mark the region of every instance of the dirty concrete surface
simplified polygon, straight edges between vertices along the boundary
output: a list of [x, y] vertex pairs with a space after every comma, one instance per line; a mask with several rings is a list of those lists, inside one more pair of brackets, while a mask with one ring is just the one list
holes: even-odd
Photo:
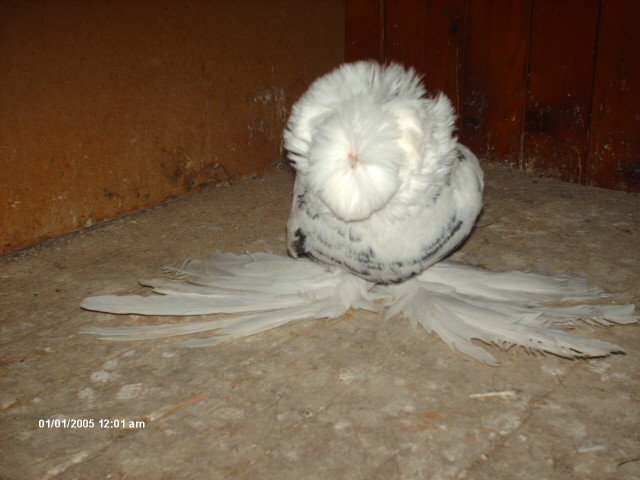
[[[378, 315], [357, 311], [342, 318], [288, 325], [247, 339], [210, 348], [190, 349], [176, 346], [176, 339], [135, 342], [107, 342], [77, 332], [86, 326], [141, 325], [168, 320], [157, 317], [116, 316], [83, 311], [77, 305], [86, 295], [142, 292], [135, 279], [157, 275], [163, 265], [219, 250], [237, 252], [269, 250], [284, 254], [284, 225], [289, 208], [293, 174], [286, 167], [264, 177], [213, 190], [104, 224], [0, 258], [0, 304], [2, 334], [0, 408], [0, 479], [63, 479], [640, 479], [640, 327], [584, 328], [580, 333], [621, 344], [628, 353], [601, 359], [575, 361], [491, 348], [504, 365], [494, 369], [450, 350], [441, 340], [399, 318], [386, 321]], [[495, 270], [516, 270], [581, 276], [612, 291], [628, 292], [619, 300], [640, 303], [640, 195], [561, 183], [486, 164], [486, 205], [472, 236], [453, 258]], [[94, 426], [56, 427], [55, 421], [93, 420]], [[182, 317], [169, 320], [179, 322], [194, 320]]]

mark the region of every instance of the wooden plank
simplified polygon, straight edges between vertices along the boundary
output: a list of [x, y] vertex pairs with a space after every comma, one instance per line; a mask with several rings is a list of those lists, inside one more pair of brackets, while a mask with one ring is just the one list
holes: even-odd
[[465, 0], [387, 0], [385, 8], [384, 41], [385, 61], [396, 61], [415, 68], [424, 75], [424, 81], [431, 94], [441, 91], [451, 98], [458, 111], [461, 106], [461, 94], [460, 69], [463, 23], [465, 16]]
[[345, 61], [349, 62], [366, 59], [374, 59], [379, 61], [383, 61], [383, 26], [384, 0], [346, 0], [345, 7]]
[[470, 1], [468, 5], [467, 31], [463, 64], [463, 109], [461, 138], [479, 157], [495, 160], [516, 166], [520, 164], [523, 127], [523, 115], [525, 104], [527, 59], [530, 24], [530, 1], [487, 0], [483, 1]]
[[587, 167], [587, 182], [591, 185], [640, 192], [640, 4], [637, 0], [602, 1], [600, 19], [591, 129]]
[[313, 80], [344, 60], [344, 15], [341, 2], [331, 0], [294, 2], [287, 0], [256, 2], [210, 1], [90, 1], [28, 2], [17, 0], [0, 2], [0, 255], [96, 223], [159, 204], [221, 182], [227, 177], [244, 178], [258, 174], [283, 157], [281, 137], [291, 103], [297, 99]]
[[590, 119], [599, 7], [599, 0], [533, 0], [529, 73], [529, 83], [525, 115], [525, 131], [523, 153], [523, 161], [525, 169], [575, 182], [583, 181], [588, 147], [588, 134]]

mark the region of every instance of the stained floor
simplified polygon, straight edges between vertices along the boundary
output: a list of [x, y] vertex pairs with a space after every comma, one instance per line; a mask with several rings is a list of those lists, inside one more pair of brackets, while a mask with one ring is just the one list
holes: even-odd
[[[582, 329], [583, 334], [619, 343], [628, 353], [603, 359], [572, 361], [555, 357], [492, 349], [504, 366], [489, 368], [448, 349], [442, 341], [398, 318], [387, 321], [374, 314], [355, 312], [342, 318], [290, 325], [237, 342], [200, 350], [177, 347], [175, 339], [134, 342], [107, 342], [77, 332], [90, 325], [142, 325], [167, 319], [92, 313], [77, 308], [81, 298], [95, 294], [142, 292], [135, 279], [157, 275], [163, 265], [219, 250], [237, 252], [269, 250], [284, 254], [284, 224], [289, 208], [293, 175], [285, 168], [261, 178], [218, 189], [56, 239], [0, 259], [0, 310], [2, 331], [0, 409], [0, 477], [4, 480], [49, 479], [512, 479], [640, 479], [640, 326]], [[640, 304], [640, 195], [566, 184], [488, 165], [486, 205], [475, 232], [454, 258], [488, 268], [583, 276], [610, 290], [628, 292], [619, 299]]]

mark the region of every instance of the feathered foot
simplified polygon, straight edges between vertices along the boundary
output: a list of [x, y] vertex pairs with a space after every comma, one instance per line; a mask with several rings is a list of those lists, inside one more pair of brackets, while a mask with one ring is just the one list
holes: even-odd
[[496, 358], [471, 340], [476, 339], [506, 349], [516, 345], [531, 351], [549, 352], [569, 358], [605, 356], [624, 349], [608, 342], [571, 335], [561, 330], [583, 322], [595, 325], [627, 324], [639, 321], [632, 305], [593, 305], [551, 306], [547, 303], [606, 298], [610, 295], [580, 279], [563, 276], [553, 277], [515, 272], [496, 273], [450, 261], [442, 261], [408, 282], [396, 285], [377, 286], [342, 270], [327, 268], [305, 259], [296, 260], [267, 253], [251, 255], [236, 255], [219, 252], [205, 260], [188, 262], [179, 267], [164, 269], [168, 279], [141, 280], [141, 284], [152, 287], [157, 296], [90, 296], [81, 303], [82, 308], [109, 313], [155, 315], [200, 315], [217, 313], [240, 314], [233, 317], [209, 321], [136, 327], [90, 328], [83, 331], [111, 340], [141, 340], [210, 331], [215, 331], [215, 337], [184, 342], [187, 346], [207, 346], [251, 335], [295, 321], [339, 317], [351, 309], [363, 309], [378, 312], [384, 308], [386, 318], [400, 313], [414, 324], [421, 324], [429, 333], [435, 332], [451, 347], [484, 363], [497, 366]]
[[209, 321], [136, 327], [90, 328], [81, 332], [100, 335], [107, 340], [139, 340], [181, 335], [215, 330], [216, 337], [187, 341], [183, 345], [194, 346], [212, 345], [251, 335], [295, 321], [341, 316], [352, 308], [380, 311], [380, 305], [374, 302], [382, 297], [369, 291], [372, 284], [341, 270], [329, 269], [305, 259], [298, 260], [266, 253], [239, 255], [218, 252], [207, 259], [189, 261], [179, 267], [167, 267], [164, 272], [168, 279], [141, 280], [140, 284], [151, 287], [159, 295], [143, 296], [132, 295], [126, 296], [107, 295], [86, 298], [81, 304], [83, 309], [118, 314], [166, 315], [200, 315], [220, 313], [241, 314], [230, 318]]
[[531, 351], [547, 352], [569, 358], [605, 356], [617, 352], [624, 352], [622, 347], [604, 341], [571, 335], [561, 330], [583, 322], [593, 325], [629, 324], [639, 321], [632, 305], [578, 305], [559, 307], [544, 305], [553, 302], [579, 301], [611, 297], [607, 293], [583, 280], [566, 276], [546, 276], [516, 272], [496, 273], [450, 261], [443, 261], [431, 267], [414, 279], [403, 284], [377, 288], [378, 293], [393, 297], [385, 314], [387, 318], [400, 313], [414, 325], [421, 324], [429, 333], [436, 332], [451, 348], [490, 365], [498, 365], [496, 359], [486, 350], [471, 341], [475, 339], [507, 349], [517, 345]]

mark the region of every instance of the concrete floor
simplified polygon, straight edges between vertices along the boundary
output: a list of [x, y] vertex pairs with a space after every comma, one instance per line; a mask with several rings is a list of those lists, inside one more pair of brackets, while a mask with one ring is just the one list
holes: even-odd
[[[492, 369], [448, 349], [442, 341], [398, 318], [386, 322], [378, 315], [356, 312], [343, 318], [287, 326], [241, 341], [204, 350], [177, 347], [175, 339], [140, 342], [107, 342], [77, 332], [90, 325], [146, 324], [159, 321], [158, 317], [114, 316], [79, 310], [80, 299], [93, 294], [140, 292], [135, 279], [156, 275], [164, 264], [205, 255], [216, 249], [235, 252], [270, 250], [284, 254], [284, 228], [292, 187], [292, 172], [282, 170], [263, 178], [211, 191], [79, 232], [0, 258], [0, 305], [2, 332], [0, 411], [0, 479], [475, 479], [640, 479], [640, 327], [586, 328], [581, 333], [620, 343], [629, 353], [602, 359], [576, 361], [493, 350], [505, 366]], [[454, 258], [491, 268], [582, 275], [610, 290], [629, 292], [621, 301], [640, 301], [640, 195], [566, 184], [488, 165], [486, 207], [472, 236]], [[94, 420], [93, 428], [39, 428], [39, 420]], [[104, 428], [100, 420], [144, 421], [135, 428]]]

